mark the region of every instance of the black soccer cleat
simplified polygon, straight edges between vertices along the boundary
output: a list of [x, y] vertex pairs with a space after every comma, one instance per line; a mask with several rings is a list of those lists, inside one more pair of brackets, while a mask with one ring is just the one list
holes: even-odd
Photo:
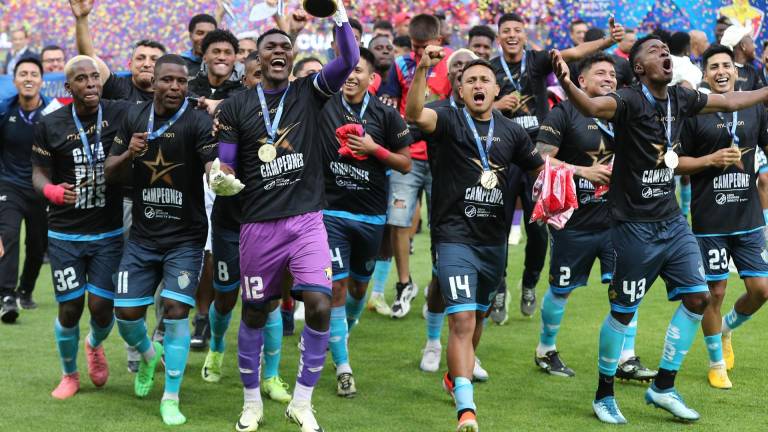
[[561, 360], [558, 351], [552, 350], [547, 352], [544, 356], [535, 355], [535, 361], [536, 365], [551, 375], [566, 377], [571, 377], [575, 376], [575, 372], [571, 368], [567, 367], [563, 361]]
[[658, 372], [655, 370], [650, 369], [644, 366], [640, 361], [639, 357], [634, 356], [619, 365], [616, 372], [616, 377], [623, 380], [632, 380], [642, 382], [648, 382], [655, 378]]
[[2, 300], [2, 304], [0, 307], [0, 319], [3, 323], [10, 324], [15, 323], [19, 315], [19, 312], [15, 297], [10, 296], [5, 296]]

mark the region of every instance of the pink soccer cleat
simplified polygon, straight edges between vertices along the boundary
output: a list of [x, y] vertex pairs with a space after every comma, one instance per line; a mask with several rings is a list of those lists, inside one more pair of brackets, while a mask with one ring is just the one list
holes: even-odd
[[57, 399], [64, 400], [69, 398], [75, 395], [80, 389], [79, 374], [78, 372], [76, 372], [67, 375], [63, 375], [61, 380], [58, 386], [52, 391], [51, 396]]
[[86, 340], [85, 345], [86, 356], [89, 376], [93, 384], [97, 387], [101, 387], [108, 381], [109, 373], [108, 364], [104, 352], [103, 344], [96, 348], [92, 348], [88, 340]]

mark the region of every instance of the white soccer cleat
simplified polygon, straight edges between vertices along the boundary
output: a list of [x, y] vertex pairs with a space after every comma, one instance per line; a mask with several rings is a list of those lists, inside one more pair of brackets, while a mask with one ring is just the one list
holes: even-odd
[[318, 424], [315, 418], [313, 409], [310, 402], [299, 402], [292, 400], [286, 409], [285, 414], [286, 418], [300, 427], [301, 432], [323, 432], [323, 429]]
[[233, 196], [240, 192], [244, 187], [243, 183], [233, 175], [224, 173], [220, 168], [221, 164], [220, 160], [217, 157], [212, 164], [209, 176], [209, 187], [217, 196]]
[[700, 416], [698, 412], [688, 407], [679, 394], [674, 388], [669, 389], [663, 392], [655, 390], [652, 384], [647, 390], [645, 394], [645, 400], [647, 404], [666, 410], [674, 416], [679, 419], [687, 421], [695, 421], [699, 420]]
[[303, 302], [299, 301], [295, 301], [294, 314], [294, 321], [304, 321], [305, 319], [305, 310]]
[[508, 244], [511, 245], [519, 245], [521, 241], [521, 229], [520, 225], [513, 225], [510, 231], [510, 233], [508, 237]]
[[626, 424], [627, 422], [626, 418], [624, 417], [619, 409], [615, 399], [613, 396], [608, 396], [592, 402], [593, 411], [600, 421], [610, 424]]
[[473, 370], [473, 381], [486, 382], [489, 378], [489, 373], [481, 366], [481, 362], [477, 356], [475, 359]]
[[263, 421], [263, 403], [257, 402], [244, 402], [243, 410], [236, 425], [236, 430], [239, 432], [250, 432], [257, 431], [259, 426]]
[[420, 369], [425, 372], [436, 372], [439, 370], [441, 357], [441, 345], [427, 345], [424, 349], [422, 358], [420, 364]]

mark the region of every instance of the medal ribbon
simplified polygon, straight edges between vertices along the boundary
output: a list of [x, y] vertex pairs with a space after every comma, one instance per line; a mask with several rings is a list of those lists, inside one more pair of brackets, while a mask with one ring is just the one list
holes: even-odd
[[163, 135], [183, 114], [187, 108], [189, 103], [187, 99], [185, 98], [184, 102], [180, 108], [171, 118], [169, 121], [156, 131], [153, 131], [154, 127], [154, 122], [155, 114], [154, 105], [152, 106], [148, 122], [147, 133], [148, 134], [147, 141], [153, 140]]
[[[84, 147], [86, 158], [91, 169], [93, 171], [94, 162], [89, 142], [85, 131], [77, 115], [74, 102], [72, 105], [72, 116], [80, 137], [80, 139]], [[102, 107], [99, 103], [97, 118], [95, 137], [95, 143], [97, 144], [101, 141], [103, 112], [102, 111]]]
[[450, 104], [454, 109], [458, 109], [457, 105], [454, 98], [453, 93], [452, 93], [450, 97]]
[[[667, 141], [667, 151], [672, 151], [673, 146], [672, 141], [671, 99], [669, 94], [667, 91], [667, 101], [666, 120], [666, 124], [663, 123], [665, 130], [666, 137]], [[657, 110], [662, 110], [657, 100], [653, 96], [648, 88], [643, 84], [642, 90], [646, 98]]]
[[523, 50], [523, 56], [521, 62], [519, 80], [515, 80], [505, 59], [502, 50], [502, 54], [500, 57], [500, 61], [506, 75], [510, 82], [517, 91], [522, 92], [522, 81], [526, 71], [526, 62], [527, 52]]
[[269, 110], [261, 84], [257, 84], [257, 91], [261, 106], [265, 125], [269, 138], [267, 142], [271, 145], [274, 145], [277, 131], [283, 112], [285, 98], [290, 88], [290, 82], [282, 96], [279, 103], [274, 122], [270, 119]]
[[[732, 139], [734, 146], [738, 147], [740, 139], [738, 135], [736, 134], [736, 130], [738, 122], [738, 112], [734, 111], [732, 114], [732, 125], [730, 129], [726, 129]], [[727, 123], [722, 113], [717, 113], [717, 115], [724, 124], [727, 125]]]
[[363, 118], [367, 109], [368, 105], [370, 101], [370, 93], [366, 92], [361, 109], [359, 115], [355, 113], [350, 105], [346, 101], [343, 95], [341, 95], [341, 100], [344, 107], [352, 116], [357, 118], [361, 126], [365, 129]]
[[33, 110], [29, 115], [30, 116], [25, 116], [21, 108], [18, 108], [18, 113], [22, 120], [28, 125], [33, 125], [33, 121], [35, 117], [38, 112], [38, 109]]
[[608, 135], [612, 138], [614, 138], [614, 132], [612, 124], [609, 122], [607, 125], [603, 123], [598, 119], [597, 118], [593, 118], [593, 119], [599, 128]]
[[479, 135], [473, 120], [469, 113], [468, 109], [465, 107], [463, 110], [466, 120], [473, 134], [483, 167], [484, 172], [485, 171], [491, 172], [488, 156], [491, 150], [493, 143], [494, 121], [493, 114], [491, 117], [490, 123], [486, 139], [486, 145], [483, 149], [482, 139]]

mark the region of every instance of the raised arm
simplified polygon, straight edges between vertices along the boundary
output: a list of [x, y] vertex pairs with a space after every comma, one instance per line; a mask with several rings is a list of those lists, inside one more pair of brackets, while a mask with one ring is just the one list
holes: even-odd
[[336, 22], [335, 31], [335, 39], [339, 52], [339, 56], [324, 66], [318, 76], [318, 84], [322, 86], [321, 90], [325, 91], [330, 94], [338, 92], [343, 84], [357, 65], [359, 61], [359, 48], [348, 20], [344, 6], [343, 0], [336, 0], [337, 4], [338, 10], [334, 16]]
[[553, 70], [568, 98], [583, 115], [590, 117], [595, 117], [610, 121], [614, 117], [617, 107], [616, 99], [608, 96], [590, 97], [571, 82], [569, 68], [558, 50], [551, 50], [550, 55], [553, 65]]
[[709, 94], [707, 98], [707, 103], [701, 113], [726, 112], [733, 112], [762, 103], [768, 103], [768, 86], [758, 90], [750, 91], [736, 91], [723, 94]]
[[419, 63], [417, 67], [408, 93], [405, 114], [406, 120], [410, 123], [415, 124], [422, 132], [431, 133], [436, 129], [438, 117], [436, 111], [428, 108], [424, 108], [424, 100], [426, 92], [426, 75], [429, 69], [435, 66], [444, 58], [445, 54], [442, 48], [438, 46], [431, 45], [426, 47]]
[[70, 0], [70, 5], [74, 16], [76, 20], [76, 43], [79, 54], [88, 56], [94, 59], [97, 64], [101, 75], [102, 83], [105, 83], [111, 73], [107, 65], [96, 55], [92, 39], [89, 28], [88, 16], [92, 10], [94, 5], [94, 0]]
[[595, 52], [606, 49], [623, 39], [624, 35], [624, 29], [622, 25], [614, 23], [614, 19], [612, 16], [609, 20], [609, 25], [611, 33], [610, 35], [601, 39], [583, 43], [579, 45], [562, 51], [561, 54], [563, 59], [567, 62], [577, 61]]

